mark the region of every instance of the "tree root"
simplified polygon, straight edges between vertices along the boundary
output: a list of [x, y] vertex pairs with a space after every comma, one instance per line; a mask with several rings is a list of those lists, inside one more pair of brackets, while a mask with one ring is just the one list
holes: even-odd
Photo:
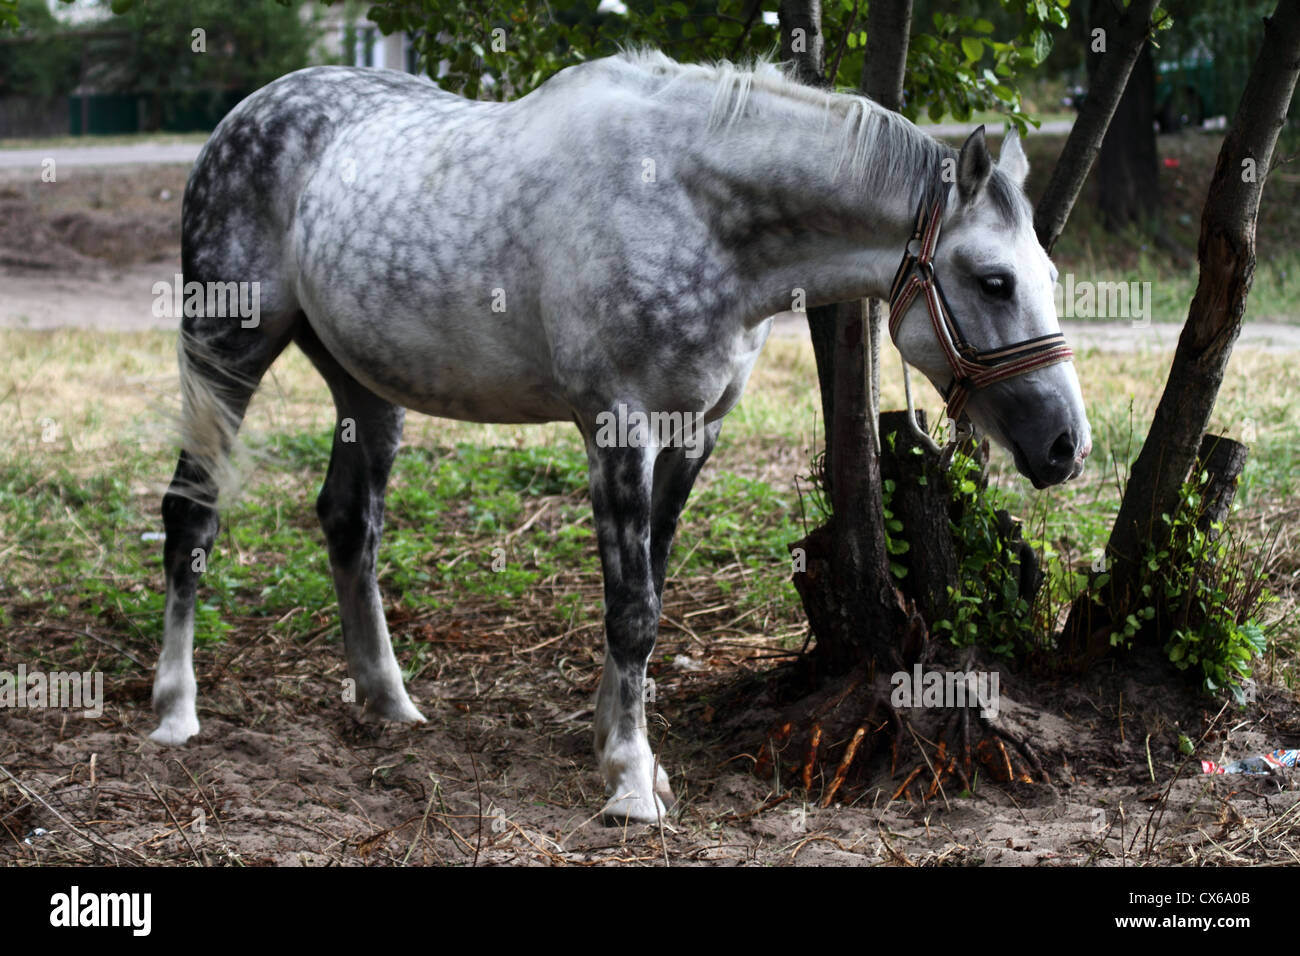
[[[953, 792], [974, 793], [980, 777], [1003, 783], [1045, 783], [1051, 780], [1028, 738], [994, 718], [982, 717], [977, 707], [899, 709], [892, 705], [889, 683], [860, 667], [789, 708], [785, 716], [769, 730], [753, 772], [776, 783], [777, 789], [803, 789], [823, 809], [835, 802], [852, 803], [874, 787], [890, 794], [890, 799], [924, 804]], [[881, 788], [880, 777], [887, 774], [889, 784]]]

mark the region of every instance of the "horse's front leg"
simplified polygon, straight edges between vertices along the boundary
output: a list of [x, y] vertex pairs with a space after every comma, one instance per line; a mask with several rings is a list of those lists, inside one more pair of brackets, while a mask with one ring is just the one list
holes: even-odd
[[593, 512], [604, 576], [606, 655], [595, 707], [595, 748], [609, 798], [601, 813], [605, 824], [653, 823], [662, 818], [673, 801], [665, 771], [659, 766], [648, 742], [644, 701], [645, 668], [656, 641], [660, 604], [651, 562], [651, 517], [655, 448], [600, 448], [589, 438], [588, 451]]

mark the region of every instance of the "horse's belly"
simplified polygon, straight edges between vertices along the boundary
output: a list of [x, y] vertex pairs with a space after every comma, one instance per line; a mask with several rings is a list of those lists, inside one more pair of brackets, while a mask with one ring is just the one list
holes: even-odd
[[442, 318], [419, 319], [390, 312], [364, 316], [339, 315], [320, 303], [302, 303], [315, 332], [336, 360], [363, 385], [390, 402], [425, 414], [466, 421], [497, 423], [528, 423], [571, 419], [572, 413], [551, 373], [545, 343], [534, 341], [535, 336], [505, 327], [479, 327]]
[[393, 377], [414, 379], [422, 370], [414, 366], [396, 370], [388, 379], [365, 383], [377, 394], [394, 403], [430, 415], [464, 421], [491, 423], [533, 423], [571, 419], [573, 411], [558, 397], [554, 382], [521, 369], [512, 370], [501, 367], [481, 367], [471, 374], [442, 365], [425, 381], [399, 388], [393, 381]]

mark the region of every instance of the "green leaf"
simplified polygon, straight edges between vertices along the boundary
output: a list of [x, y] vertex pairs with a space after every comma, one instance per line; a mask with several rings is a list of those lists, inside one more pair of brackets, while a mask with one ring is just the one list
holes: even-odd
[[961, 40], [961, 47], [964, 54], [968, 61], [972, 62], [976, 62], [982, 57], [983, 51], [983, 41], [976, 37], [963, 37]]
[[1033, 61], [1031, 65], [1036, 65], [1042, 63], [1046, 58], [1050, 52], [1052, 47], [1052, 37], [1044, 30], [1036, 30], [1033, 35]]

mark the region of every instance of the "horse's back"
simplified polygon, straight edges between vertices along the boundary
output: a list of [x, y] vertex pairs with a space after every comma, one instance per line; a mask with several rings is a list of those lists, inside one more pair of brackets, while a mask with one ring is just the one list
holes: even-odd
[[618, 57], [566, 69], [526, 96], [507, 103], [473, 102], [440, 90], [430, 82], [394, 72], [323, 66], [290, 74], [249, 97], [220, 125], [202, 153], [187, 190], [185, 220], [186, 271], [259, 280], [270, 333], [303, 313], [324, 345], [353, 376], [390, 401], [440, 416], [481, 421], [525, 422], [572, 418], [578, 382], [588, 403], [617, 390], [669, 404], [655, 352], [682, 346], [682, 321], [693, 296], [684, 277], [697, 275], [709, 237], [675, 166], [674, 103], [657, 96], [665, 80]]

